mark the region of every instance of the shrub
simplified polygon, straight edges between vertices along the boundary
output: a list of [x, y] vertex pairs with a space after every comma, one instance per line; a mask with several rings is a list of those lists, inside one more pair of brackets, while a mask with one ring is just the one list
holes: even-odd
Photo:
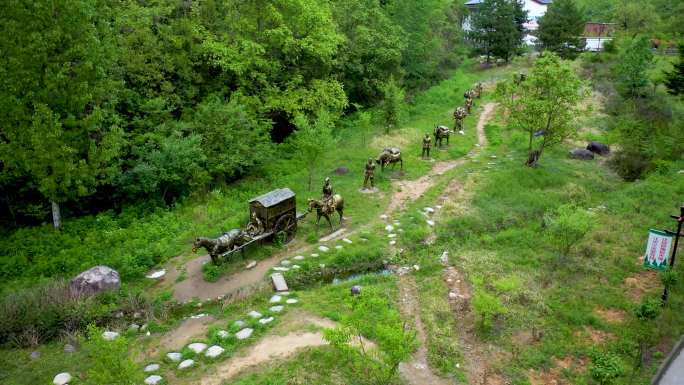
[[554, 214], [544, 216], [544, 222], [547, 227], [547, 234], [552, 244], [562, 257], [568, 256], [573, 246], [583, 239], [586, 234], [591, 230], [594, 225], [594, 219], [592, 213], [586, 210], [577, 208], [572, 205], [566, 204], [559, 207]]
[[647, 156], [638, 152], [619, 151], [615, 153], [609, 163], [611, 167], [619, 176], [628, 181], [633, 181], [642, 177], [649, 168], [650, 162]]
[[621, 360], [615, 354], [596, 352], [592, 356], [592, 363], [589, 369], [590, 374], [600, 385], [605, 385], [613, 383], [613, 380], [623, 374], [624, 370]]
[[87, 340], [83, 341], [83, 345], [91, 364], [87, 372], [87, 379], [85, 383], [89, 385], [103, 384], [116, 385], [130, 385], [142, 383], [143, 378], [143, 374], [128, 355], [128, 341], [123, 337], [119, 337], [111, 341], [104, 340], [102, 336], [102, 331], [91, 323], [87, 328]]
[[473, 298], [472, 304], [475, 311], [480, 316], [480, 326], [482, 330], [487, 331], [491, 329], [493, 320], [497, 317], [507, 313], [507, 309], [504, 307], [499, 298], [480, 289], [481, 290], [476, 290], [475, 295]]

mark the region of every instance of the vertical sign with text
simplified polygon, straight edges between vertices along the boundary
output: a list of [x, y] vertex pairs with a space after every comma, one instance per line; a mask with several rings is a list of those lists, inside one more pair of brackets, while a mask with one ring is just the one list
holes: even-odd
[[650, 229], [646, 252], [644, 259], [644, 266], [654, 269], [661, 270], [666, 270], [668, 266], [670, 252], [673, 241], [673, 236], [665, 232], [657, 230]]

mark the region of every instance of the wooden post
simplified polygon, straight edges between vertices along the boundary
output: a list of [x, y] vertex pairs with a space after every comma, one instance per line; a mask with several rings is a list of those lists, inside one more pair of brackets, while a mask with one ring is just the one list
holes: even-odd
[[[671, 215], [671, 218], [677, 220], [678, 224], [676, 233], [669, 232], [675, 236], [675, 240], [670, 260], [669, 269], [673, 269], [675, 261], [678, 244], [679, 239], [681, 232], [682, 226], [684, 222], [684, 206], [680, 206], [680, 216]], [[667, 301], [668, 297], [668, 288], [666, 284], [661, 298], [663, 302], [663, 304]]]

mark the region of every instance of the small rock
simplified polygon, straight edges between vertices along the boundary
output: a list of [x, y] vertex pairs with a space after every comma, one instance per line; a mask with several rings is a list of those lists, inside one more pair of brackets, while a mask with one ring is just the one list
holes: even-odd
[[56, 375], [53, 380], [53, 384], [58, 385], [65, 385], [69, 383], [71, 381], [72, 377], [68, 372], [64, 372]]
[[418, 265], [413, 265], [413, 269], [416, 271], [420, 270], [420, 266]]
[[343, 238], [342, 241], [348, 244], [352, 244], [353, 243], [350, 239], [346, 238]]
[[252, 335], [253, 331], [254, 330], [250, 328], [246, 328], [241, 330], [235, 334], [236, 338], [240, 340], [243, 340], [250, 337]]
[[396, 245], [396, 241], [395, 240], [391, 240], [390, 242], [389, 240], [389, 245], [394, 246], [392, 245]]
[[220, 330], [217, 332], [217, 336], [222, 339], [225, 339], [229, 337], [229, 333], [225, 330]]
[[351, 287], [351, 293], [353, 296], [360, 295], [362, 287], [359, 285], [355, 285]]
[[41, 353], [38, 351], [33, 351], [30, 355], [31, 360], [36, 360], [40, 358], [41, 357]]
[[285, 303], [290, 304], [295, 304], [299, 301], [296, 299], [289, 299], [285, 301], [287, 302]]
[[349, 168], [344, 166], [342, 166], [335, 169], [335, 174], [340, 175], [344, 175], [348, 173], [349, 172]]
[[497, 157], [496, 155], [491, 155], [490, 157], [494, 159], [498, 158]]
[[253, 310], [254, 311], [251, 311], [247, 314], [252, 318], [261, 318], [262, 316], [262, 314], [258, 312]]
[[328, 252], [330, 249], [326, 246], [322, 245], [318, 247], [318, 250], [322, 252]]
[[181, 360], [182, 356], [182, 354], [177, 352], [169, 352], [171, 353], [167, 353], [166, 356], [170, 361], [174, 362], [178, 362]]
[[135, 332], [137, 333], [140, 329], [140, 325], [133, 323], [135, 324], [131, 324], [128, 329], [129, 332]]
[[274, 319], [274, 317], [269, 317], [267, 318], [263, 318], [259, 320], [259, 323], [264, 325], [269, 323], [273, 321]]
[[435, 210], [431, 207], [425, 207], [424, 210], [427, 213], [434, 213]]
[[435, 207], [436, 209], [440, 209], [444, 206], [440, 205], [436, 205]]
[[277, 313], [281, 312], [284, 308], [284, 306], [280, 305], [276, 305], [278, 306], [273, 306], [269, 308], [269, 311], [276, 313]]
[[208, 348], [205, 354], [205, 356], [211, 358], [215, 358], [221, 355], [226, 350], [221, 347], [222, 346], [215, 345]]
[[343, 248], [343, 246], [341, 245], [337, 245], [334, 247], [338, 250], [344, 249]]
[[157, 375], [151, 375], [144, 380], [144, 383], [147, 385], [156, 385], [160, 383], [163, 380], [161, 376]]
[[280, 272], [288, 271], [291, 269], [287, 267], [273, 267], [272, 269], [275, 271], [282, 271]]
[[194, 353], [199, 354], [204, 351], [207, 347], [207, 345], [203, 343], [193, 343], [189, 345], [186, 347], [194, 352]]
[[159, 370], [160, 366], [159, 364], [154, 363], [148, 365], [144, 368], [144, 372], [149, 373], [149, 372], [153, 372]]
[[119, 336], [119, 333], [117, 332], [110, 331], [106, 331], [102, 333], [102, 337], [106, 340], [109, 341], [113, 340]]
[[320, 269], [321, 268], [325, 268], [327, 266], [324, 264], [319, 264]]
[[233, 324], [235, 327], [240, 328], [244, 327], [246, 324], [247, 323], [241, 320], [238, 320], [233, 323]]
[[455, 299], [459, 296], [454, 292], [449, 292], [449, 298], [451, 299]]
[[380, 219], [385, 220], [389, 217], [388, 216], [384, 214], [382, 215], [380, 215]]
[[272, 303], [277, 303], [281, 301], [282, 299], [283, 298], [279, 295], [274, 295], [270, 298], [269, 302]]
[[[481, 145], [479, 144], [475, 144], [476, 147], [481, 147]], [[460, 132], [459, 131], [459, 133], [460, 133]]]
[[386, 231], [391, 233], [394, 229], [394, 226], [392, 225], [386, 225], [385, 228]]
[[193, 319], [197, 319], [201, 318], [208, 317], [208, 314], [204, 313], [199, 313], [201, 314], [194, 315], [189, 318]]
[[190, 367], [194, 365], [194, 360], [190, 359], [188, 359], [183, 361], [178, 365], [178, 369], [185, 369]]
[[590, 160], [594, 159], [594, 154], [592, 151], [585, 149], [575, 149], [571, 151], [570, 152], [570, 158], [574, 159], [583, 160]]
[[369, 240], [365, 238], [361, 238], [359, 239], [363, 242], [367, 242]]
[[159, 270], [146, 275], [146, 278], [153, 279], [159, 279], [165, 276], [166, 272], [166, 270]]
[[426, 223], [430, 226], [434, 226], [435, 224], [436, 223], [432, 220], [427, 220]]
[[299, 269], [302, 267], [298, 265], [293, 265], [292, 268], [295, 269]]
[[288, 266], [292, 263], [288, 260], [286, 259], [281, 261], [281, 265], [286, 266]]
[[254, 261], [250, 261], [246, 266], [246, 269], [250, 269], [254, 268], [257, 264], [257, 262], [253, 260]]
[[398, 235], [397, 234], [391, 233], [390, 235], [389, 233], [387, 237], [390, 238], [394, 238]]
[[74, 353], [76, 352], [76, 348], [71, 344], [66, 344], [63, 349], [65, 353]]
[[296, 256], [292, 259], [300, 261], [305, 259], [305, 257], [300, 255]]
[[448, 265], [449, 263], [449, 253], [448, 251], [444, 251], [440, 257], [440, 261], [442, 265]]
[[312, 253], [311, 256], [312, 257], [317, 258], [315, 257], [319, 257], [319, 254], [315, 253]]

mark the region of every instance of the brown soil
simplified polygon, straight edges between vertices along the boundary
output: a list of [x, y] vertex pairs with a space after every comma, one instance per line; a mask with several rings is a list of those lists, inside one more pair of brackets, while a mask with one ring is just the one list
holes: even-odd
[[426, 336], [420, 313], [420, 307], [418, 301], [416, 283], [410, 275], [403, 275], [399, 277], [399, 286], [400, 292], [399, 305], [404, 318], [413, 321], [415, 326], [416, 336], [420, 346], [409, 362], [401, 363], [399, 367], [399, 371], [403, 378], [411, 385], [422, 385], [429, 384], [433, 385], [448, 384], [453, 384], [449, 380], [439, 377], [433, 373], [428, 364], [427, 359]]
[[594, 309], [594, 313], [599, 317], [605, 321], [612, 324], [616, 324], [624, 322], [626, 315], [625, 311], [614, 309], [607, 309], [598, 307]]
[[589, 326], [586, 326], [584, 331], [575, 331], [574, 336], [582, 342], [588, 345], [602, 345], [608, 341], [613, 339], [614, 335], [611, 333], [596, 329]]
[[646, 270], [635, 274], [625, 279], [623, 287], [629, 299], [635, 303], [640, 303], [645, 294], [654, 292], [661, 288], [660, 281], [655, 271], [651, 270]]
[[571, 357], [566, 357], [562, 359], [555, 359], [555, 367], [547, 370], [536, 370], [530, 369], [528, 373], [528, 379], [532, 385], [557, 385], [570, 384], [567, 380], [563, 379], [563, 371], [565, 370], [583, 373], [586, 371], [586, 360], [582, 359], [582, 360], [575, 359]]
[[146, 352], [146, 356], [155, 356], [161, 352], [179, 350], [186, 346], [188, 344], [195, 338], [200, 338], [204, 336], [211, 325], [216, 323], [216, 320], [210, 316], [203, 317], [194, 319], [193, 318], [189, 318], [183, 321], [180, 326], [168, 332], [162, 336], [160, 341], [157, 345]]

